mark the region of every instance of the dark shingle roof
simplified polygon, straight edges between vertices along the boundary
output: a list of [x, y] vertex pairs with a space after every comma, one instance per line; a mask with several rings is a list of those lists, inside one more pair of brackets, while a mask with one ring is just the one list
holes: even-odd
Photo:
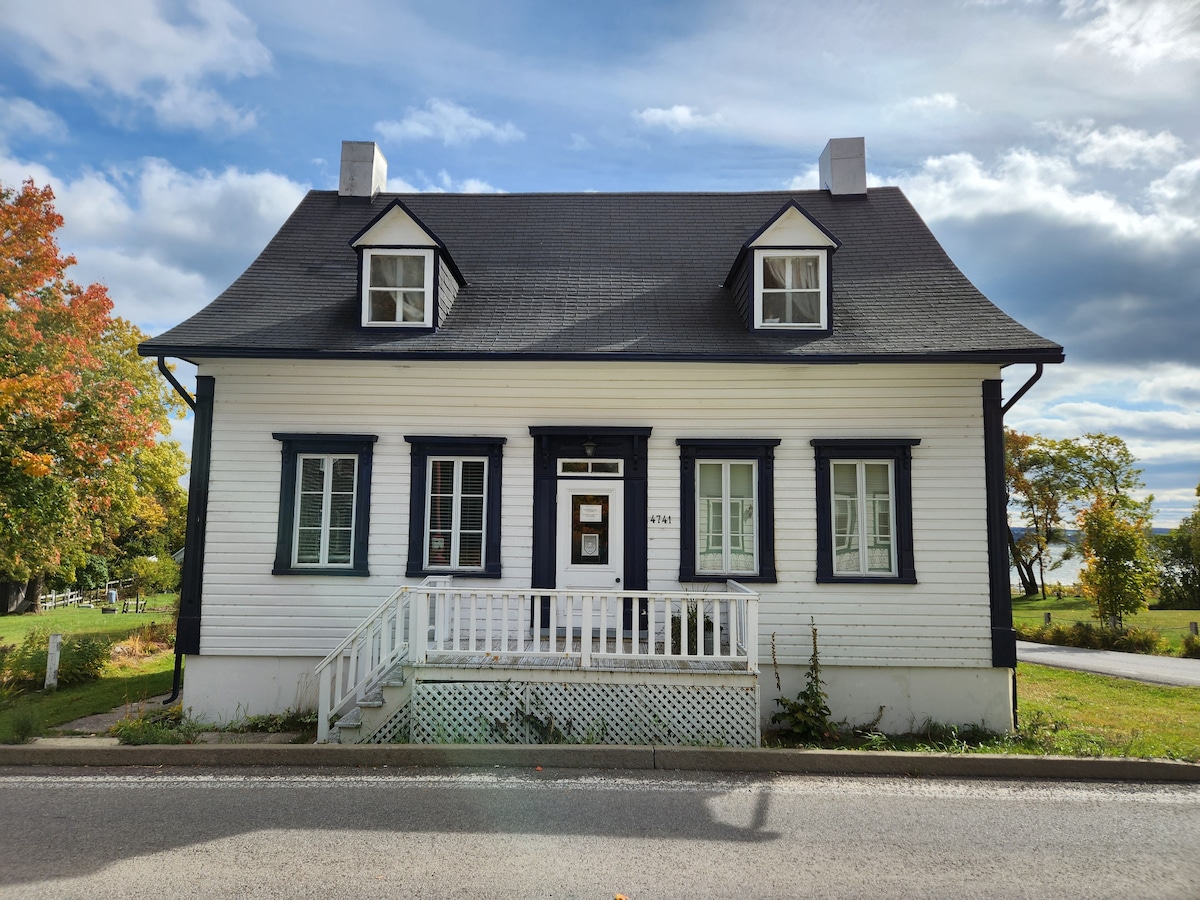
[[[210, 305], [186, 321], [141, 345], [141, 354], [187, 357], [373, 357], [714, 359], [746, 361], [983, 360], [1002, 362], [1058, 362], [1063, 348], [1025, 328], [995, 307], [962, 275], [898, 188], [875, 188], [865, 200], [835, 200], [826, 192], [468, 195], [462, 194], [405, 194], [400, 198], [445, 244], [467, 282], [437, 333], [360, 328], [355, 252], [347, 243], [398, 195], [380, 194], [372, 201], [340, 199], [335, 192], [311, 191], [248, 270]], [[747, 330], [723, 281], [744, 242], [793, 198], [843, 242], [832, 261], [833, 333], [828, 335]]]

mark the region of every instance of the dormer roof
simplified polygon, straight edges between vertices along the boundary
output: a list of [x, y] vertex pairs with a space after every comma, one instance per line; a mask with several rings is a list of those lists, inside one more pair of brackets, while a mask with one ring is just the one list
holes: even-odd
[[438, 249], [460, 286], [466, 283], [444, 242], [400, 199], [395, 198], [348, 241], [351, 247], [358, 248], [366, 247], [415, 248], [433, 247]]

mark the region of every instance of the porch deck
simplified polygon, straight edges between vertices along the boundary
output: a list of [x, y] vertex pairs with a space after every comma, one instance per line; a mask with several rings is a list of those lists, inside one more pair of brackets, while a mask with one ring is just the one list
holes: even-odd
[[[419, 586], [399, 588], [318, 666], [319, 688], [318, 741], [325, 741], [331, 722], [378, 689], [399, 666], [412, 674], [412, 683], [458, 682], [479, 681], [542, 684], [559, 681], [581, 695], [609, 686], [602, 703], [611, 711], [633, 702], [658, 708], [672, 691], [671, 706], [706, 705], [697, 691], [736, 690], [754, 699], [735, 703], [753, 712], [757, 704], [757, 594], [732, 581], [719, 590], [699, 592], [457, 588], [450, 577], [431, 577]], [[593, 709], [598, 721], [608, 722], [607, 715]]]

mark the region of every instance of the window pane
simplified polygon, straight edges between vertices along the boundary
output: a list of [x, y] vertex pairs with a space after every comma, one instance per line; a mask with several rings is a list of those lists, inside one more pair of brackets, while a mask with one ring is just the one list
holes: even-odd
[[483, 526], [484, 502], [482, 497], [462, 497], [460, 509], [460, 529], [466, 531], [481, 531]]
[[382, 254], [372, 254], [370, 260], [370, 287], [397, 287], [402, 286], [401, 275], [401, 261], [404, 257]]
[[353, 493], [355, 485], [355, 478], [356, 460], [351, 458], [340, 458], [333, 460], [332, 485], [332, 491], [342, 493]]
[[466, 459], [462, 464], [462, 477], [461, 482], [463, 495], [471, 495], [482, 496], [484, 488], [484, 481], [485, 463], [481, 460], [475, 461]]
[[564, 474], [569, 473], [587, 473], [589, 469], [588, 463], [584, 462], [569, 462], [562, 462], [561, 470]]
[[700, 497], [706, 499], [715, 498], [720, 499], [722, 495], [722, 465], [718, 463], [701, 463], [697, 464], [699, 475]]
[[762, 304], [763, 310], [762, 314], [764, 323], [778, 323], [787, 321], [787, 294], [780, 292], [774, 293], [764, 293], [762, 297]]
[[834, 496], [833, 511], [834, 567], [836, 571], [844, 573], [856, 573], [861, 571], [858, 523], [858, 465], [854, 463], [833, 463], [832, 470]]
[[320, 563], [320, 546], [321, 538], [319, 529], [300, 528], [297, 538], [297, 551], [296, 558], [298, 563], [305, 564]]
[[867, 507], [865, 511], [866, 519], [868, 548], [867, 557], [868, 571], [873, 573], [893, 571], [891, 532], [891, 489], [890, 468], [887, 464], [869, 463], [864, 465]]
[[729, 463], [730, 475], [730, 495], [734, 498], [753, 499], [754, 493], [754, 471], [755, 467], [753, 463]]
[[423, 322], [425, 317], [425, 295], [423, 291], [415, 291], [408, 290], [401, 292], [402, 302], [403, 322]]
[[370, 293], [370, 322], [397, 322], [397, 310], [400, 292], [373, 290]]
[[430, 499], [430, 526], [431, 530], [451, 529], [453, 521], [453, 496], [447, 495], [445, 496], [435, 496]]
[[763, 257], [763, 288], [770, 289], [781, 289], [787, 287], [786, 281], [788, 258], [784, 257]]
[[323, 505], [324, 498], [321, 493], [315, 494], [302, 494], [299, 499], [298, 523], [301, 528], [314, 527], [318, 528], [322, 525]]
[[454, 464], [453, 460], [431, 460], [431, 475], [430, 480], [431, 492], [435, 494], [451, 494], [453, 490]]
[[353, 495], [333, 495], [330, 499], [330, 519], [329, 524], [331, 528], [340, 528], [349, 529], [353, 521]]
[[397, 286], [412, 288], [421, 288], [425, 286], [424, 280], [425, 270], [425, 260], [423, 256], [401, 256], [396, 258], [399, 262], [399, 271], [400, 279]]
[[817, 257], [796, 257], [789, 258], [791, 281], [789, 287], [801, 289], [819, 289], [819, 266]]
[[598, 474], [619, 474], [620, 468], [619, 463], [615, 462], [596, 462], [591, 464], [591, 472]]
[[475, 534], [462, 534], [460, 538], [460, 549], [458, 565], [462, 567], [482, 567], [482, 534]]
[[815, 324], [820, 322], [820, 307], [819, 292], [789, 292], [787, 304], [788, 317], [786, 321], [791, 324]]
[[351, 532], [348, 528], [331, 530], [329, 538], [328, 563], [333, 564], [346, 564], [350, 563]]
[[428, 558], [430, 566], [450, 566], [451, 534], [447, 531], [430, 531], [428, 546]]
[[324, 482], [323, 467], [324, 460], [320, 458], [302, 458], [301, 463], [301, 492], [322, 491]]

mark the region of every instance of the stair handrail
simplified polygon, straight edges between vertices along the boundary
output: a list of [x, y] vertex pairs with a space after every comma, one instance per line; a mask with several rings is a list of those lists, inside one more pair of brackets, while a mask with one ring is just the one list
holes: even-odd
[[[315, 671], [319, 682], [317, 743], [326, 743], [333, 716], [340, 713], [352, 698], [361, 699], [373, 682], [378, 680], [406, 655], [408, 650], [407, 629], [399, 628], [394, 633], [402, 635], [374, 665], [367, 666], [359, 677], [352, 670], [356, 668], [353, 648], [358, 640], [379, 626], [387, 619], [394, 607], [397, 618], [402, 620], [406, 611], [411, 614], [411, 586], [401, 586], [381, 603], [317, 665]], [[354, 683], [342, 685], [341, 670], [337, 668], [347, 651], [351, 651], [352, 659], [350, 676]]]

